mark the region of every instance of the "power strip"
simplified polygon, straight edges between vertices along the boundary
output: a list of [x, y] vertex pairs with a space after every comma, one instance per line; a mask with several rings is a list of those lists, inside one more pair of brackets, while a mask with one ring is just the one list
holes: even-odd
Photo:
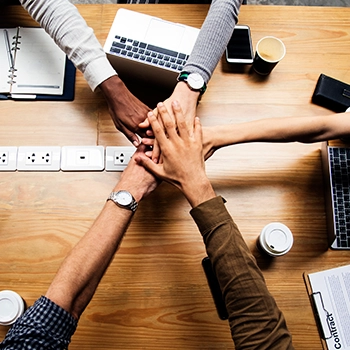
[[39, 147], [19, 147], [17, 155], [17, 171], [60, 171], [61, 148], [56, 146], [52, 147], [41, 146]]
[[63, 146], [61, 152], [62, 156], [61, 163], [61, 171], [102, 171], [104, 168], [104, 146]]
[[17, 147], [0, 147], [0, 171], [16, 171], [17, 169], [17, 151], [18, 151]]
[[106, 149], [102, 146], [36, 146], [4, 147], [0, 147], [0, 171], [54, 171], [104, 171], [123, 171], [126, 167], [135, 151], [134, 146], [122, 146], [106, 147]]
[[126, 167], [135, 151], [135, 148], [130, 146], [129, 147], [117, 146], [115, 147], [106, 147], [106, 171], [123, 171]]

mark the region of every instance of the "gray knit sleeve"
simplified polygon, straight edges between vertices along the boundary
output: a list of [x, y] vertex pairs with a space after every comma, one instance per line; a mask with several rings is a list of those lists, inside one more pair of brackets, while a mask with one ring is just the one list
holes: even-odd
[[210, 79], [212, 74], [223, 54], [237, 22], [239, 10], [243, 0], [212, 0], [210, 8], [201, 29], [192, 52], [183, 70], [184, 71], [200, 73], [207, 83]]

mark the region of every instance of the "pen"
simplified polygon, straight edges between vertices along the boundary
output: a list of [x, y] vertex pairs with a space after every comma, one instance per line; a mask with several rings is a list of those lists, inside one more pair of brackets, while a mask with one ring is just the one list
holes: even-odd
[[4, 30], [4, 33], [6, 48], [7, 49], [8, 57], [10, 68], [12, 70], [14, 70], [14, 62], [11, 50], [10, 43], [9, 39], [8, 32], [5, 28]]

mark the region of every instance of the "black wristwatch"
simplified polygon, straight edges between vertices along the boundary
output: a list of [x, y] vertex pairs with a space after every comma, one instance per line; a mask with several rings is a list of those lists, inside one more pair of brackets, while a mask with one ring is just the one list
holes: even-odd
[[200, 74], [196, 73], [192, 73], [184, 71], [179, 74], [179, 75], [177, 79], [178, 81], [182, 81], [186, 82], [190, 89], [194, 91], [198, 91], [202, 96], [206, 90], [207, 87], [202, 76]]
[[137, 202], [131, 194], [130, 192], [123, 190], [116, 192], [111, 192], [111, 193], [107, 200], [111, 200], [118, 206], [122, 208], [130, 210], [133, 212], [135, 212], [137, 208], [138, 204]]

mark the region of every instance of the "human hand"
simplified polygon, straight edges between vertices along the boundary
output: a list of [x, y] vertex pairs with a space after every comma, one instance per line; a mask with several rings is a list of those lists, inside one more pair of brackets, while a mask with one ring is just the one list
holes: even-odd
[[137, 202], [144, 198], [148, 195], [157, 187], [160, 182], [156, 177], [149, 172], [142, 166], [138, 164], [134, 159], [140, 155], [144, 155], [146, 149], [146, 145], [140, 145], [136, 150], [128, 165], [122, 174], [119, 182], [115, 187], [114, 191], [122, 190], [126, 190], [130, 192], [133, 196]]
[[160, 122], [152, 111], [148, 113], [148, 118], [152, 128], [155, 137], [159, 144], [161, 152], [161, 158], [158, 164], [154, 163], [150, 158], [143, 154], [138, 154], [135, 158], [136, 162], [142, 165], [147, 169], [158, 177], [172, 184], [181, 190], [193, 207], [215, 196], [215, 194], [205, 173], [205, 167], [202, 149], [202, 132], [199, 119], [195, 118], [194, 123], [188, 124], [178, 102], [174, 100], [172, 107], [174, 118], [169, 114], [164, 103], [157, 104], [158, 114], [162, 124]]
[[[175, 101], [179, 101], [181, 105], [182, 112], [184, 116], [185, 120], [189, 125], [193, 125], [194, 119], [196, 115], [196, 110], [199, 96], [199, 92], [191, 90], [185, 82], [178, 82], [178, 84], [176, 85], [172, 94], [169, 98], [164, 101], [164, 104], [170, 116], [171, 116], [174, 121], [175, 117], [173, 112], [172, 103]], [[151, 139], [149, 140], [144, 140], [146, 144], [153, 146], [151, 153], [146, 154], [151, 157], [154, 162], [157, 163], [160, 155], [160, 150], [157, 141]], [[148, 129], [147, 134], [149, 136], [153, 136], [153, 133], [150, 129], [150, 124], [148, 119], [139, 124], [139, 128]], [[153, 111], [155, 115], [159, 114], [156, 107]]]
[[[210, 158], [219, 147], [214, 146], [216, 130], [216, 127], [203, 127], [202, 125], [202, 132], [203, 152], [204, 160], [206, 160]], [[153, 138], [143, 138], [141, 142], [149, 148], [153, 148], [155, 143], [155, 139]], [[152, 158], [152, 151], [146, 151], [145, 153], [148, 157]]]
[[137, 135], [142, 137], [146, 136], [146, 131], [147, 127], [143, 128], [138, 125], [145, 120], [147, 113], [150, 109], [132, 94], [118, 76], [116, 75], [104, 81], [99, 86], [103, 93], [108, 103], [109, 112], [116, 127], [120, 131], [137, 147], [139, 144], [139, 139]]

